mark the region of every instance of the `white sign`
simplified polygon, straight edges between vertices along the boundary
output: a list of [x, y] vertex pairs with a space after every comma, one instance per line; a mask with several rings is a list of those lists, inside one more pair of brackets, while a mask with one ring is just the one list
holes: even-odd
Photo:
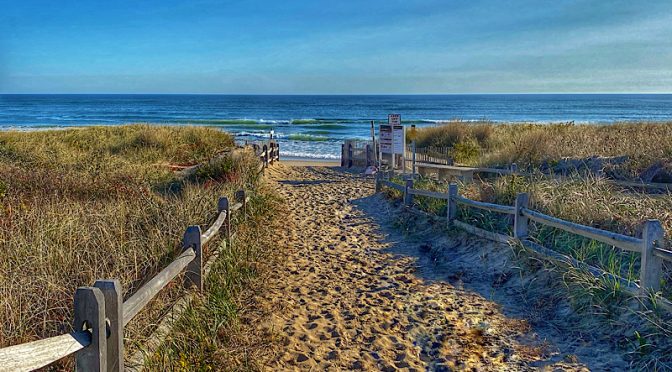
[[380, 152], [386, 154], [391, 154], [393, 150], [393, 133], [391, 125], [380, 124], [379, 129], [379, 140]]
[[400, 114], [389, 114], [388, 117], [388, 124], [391, 125], [401, 125], [401, 118]]
[[393, 146], [392, 152], [395, 154], [404, 155], [405, 139], [405, 133], [403, 125], [392, 125], [392, 132]]

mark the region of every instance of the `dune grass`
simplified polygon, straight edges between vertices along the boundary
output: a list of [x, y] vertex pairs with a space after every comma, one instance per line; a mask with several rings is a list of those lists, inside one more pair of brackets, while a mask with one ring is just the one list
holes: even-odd
[[265, 331], [258, 324], [265, 319], [258, 314], [261, 310], [254, 303], [254, 294], [264, 287], [265, 274], [282, 258], [283, 250], [276, 243], [276, 233], [284, 227], [284, 222], [276, 216], [285, 212], [285, 206], [272, 190], [262, 187], [253, 195], [245, 222], [236, 226], [236, 238], [228, 245], [224, 245], [216, 262], [206, 282], [206, 294], [190, 305], [160, 348], [146, 360], [146, 366], [151, 370], [173, 371], [182, 370], [217, 370], [238, 371], [263, 370], [262, 362], [271, 348], [274, 335]]
[[[0, 287], [0, 319], [4, 320], [0, 333], [0, 347], [29, 341], [70, 331], [73, 293], [78, 286], [90, 285], [99, 278], [119, 278], [126, 298], [178, 254], [181, 237], [188, 224], [209, 225], [215, 216], [218, 196], [232, 196], [236, 189], [256, 184], [256, 160], [251, 152], [225, 153], [208, 170], [191, 177], [180, 177], [175, 170], [207, 160], [233, 147], [233, 137], [219, 130], [196, 127], [166, 127], [146, 125], [131, 125], [36, 132], [0, 132]], [[149, 333], [151, 325], [162, 312], [162, 307], [178, 289], [173, 288], [160, 296], [158, 302], [128, 325], [127, 336], [133, 339]]]
[[520, 169], [532, 170], [555, 165], [564, 158], [583, 159], [595, 156], [602, 157], [628, 157], [625, 161], [608, 170], [614, 177], [626, 179], [637, 178], [645, 169], [658, 162], [669, 163], [672, 157], [672, 123], [665, 122], [633, 123], [617, 123], [606, 125], [581, 125], [570, 123], [548, 124], [534, 124], [524, 123], [514, 124], [483, 122], [466, 123], [462, 122], [453, 122], [433, 127], [422, 128], [417, 131], [417, 147], [429, 146], [450, 147], [450, 154], [456, 162], [467, 165], [496, 166], [506, 167], [512, 163], [516, 163]]

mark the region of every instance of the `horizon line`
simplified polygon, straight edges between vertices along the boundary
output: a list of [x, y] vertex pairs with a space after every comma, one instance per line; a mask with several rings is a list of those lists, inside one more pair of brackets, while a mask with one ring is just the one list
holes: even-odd
[[452, 93], [160, 93], [152, 92], [130, 93], [110, 93], [100, 92], [64, 93], [60, 92], [56, 93], [14, 93], [0, 92], [0, 96], [5, 95], [167, 95], [179, 95], [222, 96], [448, 96], [491, 95], [672, 95], [672, 92], [514, 92]]

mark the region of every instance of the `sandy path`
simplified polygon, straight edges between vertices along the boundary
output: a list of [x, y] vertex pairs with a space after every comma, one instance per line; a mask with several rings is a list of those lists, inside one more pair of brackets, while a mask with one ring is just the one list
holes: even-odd
[[277, 268], [265, 297], [274, 311], [267, 327], [277, 334], [281, 346], [267, 366], [271, 370], [341, 370], [348, 369], [383, 370], [530, 370], [536, 361], [543, 360], [545, 347], [532, 332], [525, 321], [508, 318], [501, 314], [497, 305], [472, 292], [457, 288], [445, 281], [425, 281], [415, 274], [421, 264], [416, 258], [392, 253], [390, 244], [404, 244], [403, 239], [391, 242], [389, 234], [371, 216], [371, 208], [361, 208], [361, 202], [374, 193], [372, 180], [322, 167], [290, 167], [279, 165], [269, 169], [268, 178], [290, 205], [290, 213], [286, 216], [287, 232], [278, 237], [281, 244], [288, 246], [286, 264]]

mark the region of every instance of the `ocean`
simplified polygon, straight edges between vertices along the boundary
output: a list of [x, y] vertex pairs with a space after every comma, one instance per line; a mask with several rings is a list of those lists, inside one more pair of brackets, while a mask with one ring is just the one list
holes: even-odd
[[346, 139], [370, 139], [370, 121], [385, 122], [389, 113], [401, 113], [402, 123], [422, 127], [453, 119], [473, 121], [484, 119], [503, 122], [544, 122], [609, 123], [617, 121], [652, 121], [672, 120], [672, 94], [521, 94], [499, 95], [318, 95], [88, 95], [6, 95], [0, 95], [0, 129], [12, 129], [27, 130], [95, 125], [115, 125], [138, 122], [177, 125], [206, 125], [219, 128], [235, 135], [239, 141], [268, 138], [272, 131], [280, 143], [282, 157], [325, 159], [340, 159], [340, 142]]

